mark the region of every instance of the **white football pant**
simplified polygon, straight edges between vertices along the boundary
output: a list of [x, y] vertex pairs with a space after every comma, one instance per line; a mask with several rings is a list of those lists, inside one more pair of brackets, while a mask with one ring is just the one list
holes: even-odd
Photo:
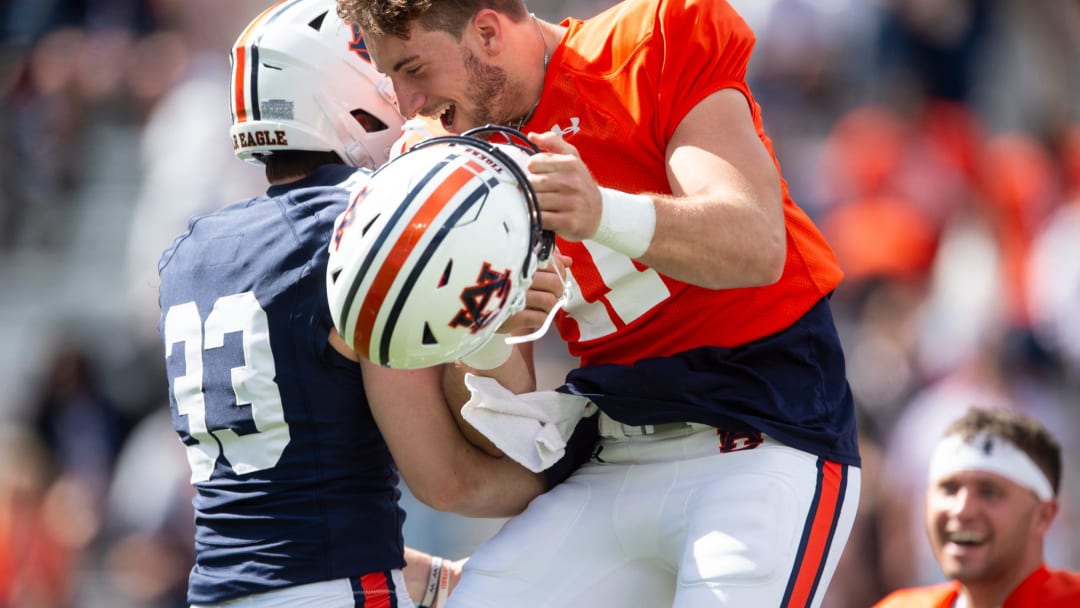
[[569, 479], [538, 498], [474, 553], [448, 603], [450, 608], [580, 608], [819, 607], [853, 525], [860, 491], [860, 469], [824, 460], [757, 434], [725, 433], [699, 424], [637, 437], [624, 432], [635, 430], [601, 417], [602, 439], [592, 461], [582, 466]]

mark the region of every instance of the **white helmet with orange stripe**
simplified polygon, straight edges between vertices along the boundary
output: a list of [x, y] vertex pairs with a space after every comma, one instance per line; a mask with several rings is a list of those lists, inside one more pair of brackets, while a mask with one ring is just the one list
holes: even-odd
[[[484, 346], [505, 320], [525, 307], [525, 295], [539, 263], [548, 260], [554, 236], [541, 230], [539, 205], [522, 167], [527, 156], [535, 151], [520, 133], [501, 127], [486, 127], [458, 136], [436, 137], [417, 144], [379, 169], [359, 191], [353, 193], [350, 205], [338, 220], [330, 247], [327, 281], [331, 314], [337, 330], [357, 353], [377, 364], [402, 369], [425, 367], [462, 359]], [[496, 145], [474, 136], [507, 131], [522, 141]]]
[[335, 151], [345, 164], [375, 168], [386, 161], [404, 120], [399, 113], [390, 80], [373, 67], [358, 28], [346, 24], [336, 15], [335, 0], [284, 0], [266, 10], [246, 27], [233, 47], [230, 57], [232, 68], [231, 88], [232, 126], [230, 130], [234, 151], [238, 158], [257, 163], [277, 150]]

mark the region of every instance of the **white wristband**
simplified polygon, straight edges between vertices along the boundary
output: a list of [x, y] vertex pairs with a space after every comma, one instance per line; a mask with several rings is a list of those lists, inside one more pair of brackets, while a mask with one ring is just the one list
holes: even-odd
[[652, 197], [645, 195], [628, 193], [612, 189], [601, 187], [602, 213], [599, 227], [591, 239], [631, 258], [636, 259], [646, 252], [654, 236], [656, 225], [656, 212]]
[[423, 599], [418, 603], [418, 608], [431, 608], [434, 604], [440, 584], [440, 581], [443, 568], [443, 558], [435, 556], [431, 556], [430, 563], [429, 578]]
[[445, 608], [448, 599], [449, 591], [449, 580], [450, 570], [447, 566], [441, 569], [441, 570], [436, 599], [433, 605], [433, 608]]
[[503, 335], [495, 334], [491, 339], [477, 350], [461, 358], [461, 362], [470, 367], [479, 370], [489, 370], [499, 367], [509, 359], [514, 347], [507, 343]]

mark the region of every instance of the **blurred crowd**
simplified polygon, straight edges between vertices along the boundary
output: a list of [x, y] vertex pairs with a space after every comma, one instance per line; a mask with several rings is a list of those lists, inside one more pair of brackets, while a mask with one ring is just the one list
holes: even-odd
[[[828, 608], [866, 607], [894, 588], [942, 580], [922, 532], [922, 491], [929, 451], [948, 423], [974, 404], [1018, 408], [1042, 420], [1061, 440], [1066, 456], [1063, 509], [1047, 550], [1051, 568], [1080, 568], [1080, 383], [1080, 198], [1080, 3], [1048, 0], [731, 0], [759, 35], [750, 78], [793, 195], [829, 238], [848, 276], [833, 297], [862, 428], [863, 496], [855, 529], [826, 602]], [[270, 0], [0, 0], [0, 332], [0, 559], [0, 607], [182, 606], [193, 541], [185, 455], [170, 426], [160, 340], [157, 334], [156, 267], [159, 253], [185, 228], [187, 216], [263, 191], [261, 169], [233, 159], [228, 137], [227, 50], [242, 26]], [[407, 542], [421, 548], [459, 558], [496, 529], [499, 521], [473, 521], [432, 513], [408, 498]], [[529, 0], [531, 9], [544, 18], [587, 17], [612, 4], [604, 0]], [[539, 377], [545, 389], [559, 384], [570, 362], [557, 340], [543, 341]]]

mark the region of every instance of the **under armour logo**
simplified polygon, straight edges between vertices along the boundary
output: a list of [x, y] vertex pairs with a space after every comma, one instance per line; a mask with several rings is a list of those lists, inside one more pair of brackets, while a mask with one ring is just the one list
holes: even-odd
[[571, 126], [564, 128], [557, 123], [551, 128], [551, 132], [558, 134], [564, 138], [577, 133], [581, 130], [580, 125], [580, 117], [570, 117]]
[[500, 273], [492, 270], [490, 264], [485, 262], [479, 274], [476, 284], [463, 289], [460, 298], [464, 306], [459, 310], [450, 323], [450, 327], [467, 327], [474, 334], [487, 325], [502, 308], [505, 304], [511, 287], [510, 271], [506, 270]]

